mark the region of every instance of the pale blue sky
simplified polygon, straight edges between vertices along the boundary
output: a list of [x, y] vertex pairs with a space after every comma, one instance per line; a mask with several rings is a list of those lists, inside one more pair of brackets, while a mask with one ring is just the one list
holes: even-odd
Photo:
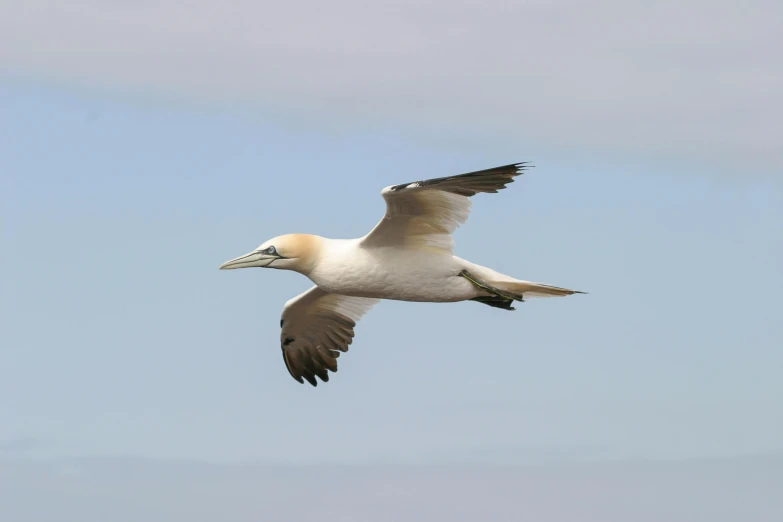
[[[687, 170], [667, 162], [650, 165], [568, 153], [554, 154], [523, 144], [483, 151], [419, 145], [405, 136], [372, 129], [338, 136], [246, 119], [233, 112], [153, 106], [49, 87], [7, 83], [1, 100], [4, 117], [4, 318], [2, 438], [32, 437], [65, 453], [128, 454], [161, 457], [295, 461], [456, 460], [493, 459], [513, 449], [514, 459], [538, 458], [541, 452], [582, 456], [730, 456], [781, 451], [781, 327], [776, 297], [783, 288], [783, 198], [776, 178], [732, 179]], [[299, 274], [260, 270], [220, 273], [219, 264], [281, 233], [303, 231], [334, 237], [357, 237], [373, 226], [384, 210], [380, 189], [389, 184], [518, 161], [533, 160], [537, 166], [503, 193], [476, 198], [472, 218], [457, 234], [457, 253], [515, 276], [588, 290], [589, 296], [528, 302], [512, 314], [471, 303], [449, 305], [382, 303], [360, 322], [354, 347], [331, 382], [316, 389], [298, 385], [286, 372], [277, 343], [281, 305], [310, 284]], [[316, 444], [329, 431], [329, 451]]]
[[[301, 68], [324, 59], [318, 37], [287, 48], [292, 78], [281, 80], [280, 58], [258, 55], [270, 42], [250, 40], [233, 62], [224, 55], [244, 41], [218, 19], [227, 43], [213, 57], [225, 66], [214, 82], [196, 63], [205, 50], [179, 42], [166, 54], [153, 38], [124, 39], [122, 27], [84, 36], [106, 42], [106, 54], [84, 52], [76, 23], [65, 23], [59, 46], [26, 47], [29, 30], [3, 33], [27, 55], [0, 49], [0, 151], [2, 323], [0, 358], [0, 468], [0, 486], [14, 484], [12, 519], [54, 520], [58, 511], [81, 521], [101, 518], [91, 498], [129, 502], [127, 495], [155, 496], [142, 485], [169, 468], [172, 488], [248, 491], [280, 473], [293, 482], [291, 464], [373, 492], [423, 476], [410, 501], [424, 517], [443, 502], [442, 490], [475, 494], [475, 481], [517, 486], [528, 493], [529, 509], [507, 496], [489, 519], [577, 520], [540, 499], [576, 495], [597, 476], [600, 520], [676, 520], [672, 513], [710, 513], [700, 499], [721, 498], [721, 513], [742, 513], [741, 505], [765, 501], [764, 486], [782, 483], [783, 324], [778, 300], [783, 288], [783, 174], [779, 153], [780, 67], [768, 68], [763, 54], [742, 60], [767, 44], [763, 9], [745, 26], [753, 45], [738, 44], [725, 63], [705, 59], [700, 74], [685, 66], [711, 49], [726, 18], [717, 16], [696, 47], [677, 23], [667, 44], [626, 28], [591, 44], [600, 73], [586, 86], [569, 77], [568, 49], [554, 50], [547, 60], [505, 50], [487, 62], [461, 62], [436, 43], [438, 33], [454, 46], [461, 41], [441, 24], [430, 41], [417, 31], [411, 36], [443, 70], [431, 71], [426, 60], [378, 43], [360, 53], [355, 33], [330, 48], [343, 68], [320, 70], [303, 84]], [[281, 233], [308, 232], [333, 237], [360, 237], [384, 212], [380, 189], [391, 184], [485, 168], [517, 161], [531, 161], [537, 166], [500, 194], [476, 196], [470, 221], [456, 233], [458, 255], [515, 276], [588, 291], [589, 295], [521, 303], [513, 314], [474, 303], [441, 305], [382, 302], [359, 323], [354, 344], [331, 382], [314, 389], [297, 383], [286, 372], [279, 349], [279, 318], [284, 302], [311, 285], [300, 274], [262, 270], [219, 272], [218, 265]], [[177, 513], [174, 522], [194, 520], [175, 493], [144, 511], [125, 512], [129, 521]], [[633, 511], [657, 483], [672, 495], [659, 511]], [[531, 29], [543, 39], [569, 34], [574, 23], [540, 8], [556, 30]], [[504, 77], [505, 58], [517, 56], [535, 79], [526, 97], [524, 76]], [[458, 82], [472, 67], [482, 79], [498, 74], [504, 89]], [[681, 80], [653, 88], [645, 80], [660, 66]], [[248, 516], [243, 492], [212, 505], [214, 510], [235, 498], [232, 520]], [[709, 477], [702, 492], [683, 501], [673, 485], [700, 482]], [[743, 69], [743, 80], [712, 83], [721, 67]], [[400, 83], [388, 86], [369, 56], [374, 53]], [[44, 496], [66, 507], [47, 511], [23, 499]], [[627, 483], [625, 508], [611, 504], [615, 489]], [[366, 520], [358, 509], [330, 515], [335, 520]], [[119, 22], [144, 13], [113, 18], [94, 5], [92, 14]], [[52, 20], [37, 25], [18, 15], [39, 36]], [[615, 39], [630, 42], [623, 56], [614, 52]], [[579, 55], [571, 57], [576, 75], [586, 66]], [[726, 496], [746, 487], [759, 497]], [[780, 501], [756, 519], [782, 512]], [[449, 483], [440, 465], [457, 466]], [[100, 477], [133, 477], [125, 486]], [[172, 22], [173, 35], [194, 36]], [[362, 465], [362, 472], [341, 471], [343, 465]], [[239, 471], [228, 462], [260, 465]], [[506, 476], [499, 466], [522, 466]], [[419, 12], [411, 28], [429, 19]], [[491, 18], [474, 22], [489, 31]], [[390, 472], [387, 464], [413, 466]], [[438, 83], [455, 80], [453, 92]], [[69, 487], [91, 491], [80, 498]]]

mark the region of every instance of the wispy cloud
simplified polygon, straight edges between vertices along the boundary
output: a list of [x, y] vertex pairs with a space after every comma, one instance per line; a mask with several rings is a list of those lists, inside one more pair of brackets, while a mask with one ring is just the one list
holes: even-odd
[[783, 132], [783, 71], [778, 50], [782, 44], [777, 22], [783, 15], [783, 5], [774, 1], [629, 3], [618, 1], [502, 2], [498, 0], [451, 2], [360, 2], [356, 0], [273, 2], [176, 2], [172, 0], [142, 2], [82, 0], [66, 3], [34, 0], [4, 3], [0, 7], [0, 67], [10, 74], [32, 75], [78, 85], [140, 90], [199, 101], [255, 103], [280, 110], [288, 116], [351, 124], [396, 125], [408, 131], [455, 138], [468, 136], [476, 142], [590, 148], [610, 154], [639, 153], [660, 159], [683, 158], [710, 166], [774, 171], [783, 167], [779, 139]]

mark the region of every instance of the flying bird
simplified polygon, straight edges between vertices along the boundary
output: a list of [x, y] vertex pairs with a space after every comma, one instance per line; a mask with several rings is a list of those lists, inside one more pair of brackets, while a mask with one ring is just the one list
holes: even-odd
[[219, 269], [258, 267], [293, 270], [306, 276], [316, 285], [285, 303], [280, 322], [282, 355], [289, 374], [299, 382], [318, 386], [317, 377], [326, 383], [330, 372], [337, 372], [337, 359], [352, 343], [356, 322], [382, 299], [421, 302], [448, 302], [473, 301], [501, 309], [514, 310], [512, 303], [535, 297], [565, 296], [583, 292], [513, 278], [455, 256], [452, 233], [469, 218], [471, 197], [479, 193], [494, 193], [504, 188], [527, 168], [527, 162], [523, 162], [480, 171], [389, 186], [381, 191], [386, 204], [386, 214], [366, 236], [356, 239], [331, 239], [308, 234], [287, 234], [270, 239], [251, 252], [226, 262]]

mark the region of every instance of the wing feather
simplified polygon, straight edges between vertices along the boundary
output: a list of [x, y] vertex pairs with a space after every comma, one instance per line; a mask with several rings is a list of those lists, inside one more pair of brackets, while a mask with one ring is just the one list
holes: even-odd
[[528, 165], [523, 162], [464, 174], [401, 184], [383, 188], [382, 193], [387, 207], [385, 216], [363, 240], [363, 245], [376, 247], [389, 246], [430, 249], [447, 252], [452, 252], [454, 244], [451, 234], [468, 219], [471, 208], [471, 197], [478, 193], [495, 193], [514, 181], [514, 177], [520, 175]]
[[329, 377], [328, 371], [337, 372], [337, 359], [341, 353], [346, 351], [353, 340], [355, 323], [380, 300], [375, 299], [345, 296], [327, 293], [316, 286], [288, 301], [283, 310], [281, 321], [281, 346], [285, 365], [292, 377], [302, 384], [306, 379], [312, 386], [317, 386], [317, 377], [328, 383]]

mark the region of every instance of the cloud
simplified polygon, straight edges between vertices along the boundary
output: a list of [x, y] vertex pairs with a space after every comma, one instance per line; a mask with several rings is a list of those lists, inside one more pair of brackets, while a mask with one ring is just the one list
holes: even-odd
[[115, 88], [216, 103], [251, 103], [323, 125], [394, 126], [408, 132], [488, 143], [598, 150], [609, 155], [639, 154], [664, 160], [680, 158], [711, 167], [722, 165], [732, 169], [776, 171], [783, 167], [779, 138], [783, 133], [783, 69], [778, 50], [781, 44], [777, 22], [783, 15], [783, 4], [772, 1], [743, 2], [692, 0], [683, 2], [559, 1], [508, 2], [499, 0], [362, 2], [357, 0], [270, 2], [242, 0], [230, 2], [120, 1], [79, 0], [67, 3], [33, 0], [0, 5], [0, 67], [10, 74], [28, 75], [91, 87]]
[[783, 501], [778, 493], [783, 486], [783, 462], [777, 457], [752, 459], [664, 462], [626, 462], [518, 467], [478, 466], [269, 466], [249, 464], [211, 464], [183, 461], [165, 461], [125, 458], [45, 460], [0, 460], [0, 491], [6, 496], [0, 504], [0, 520], [110, 520], [118, 522], [165, 520], [170, 522], [275, 520], [366, 521], [416, 521], [534, 520], [538, 521], [621, 520], [626, 522], [693, 521], [732, 522], [738, 520], [775, 521], [783, 519]]

